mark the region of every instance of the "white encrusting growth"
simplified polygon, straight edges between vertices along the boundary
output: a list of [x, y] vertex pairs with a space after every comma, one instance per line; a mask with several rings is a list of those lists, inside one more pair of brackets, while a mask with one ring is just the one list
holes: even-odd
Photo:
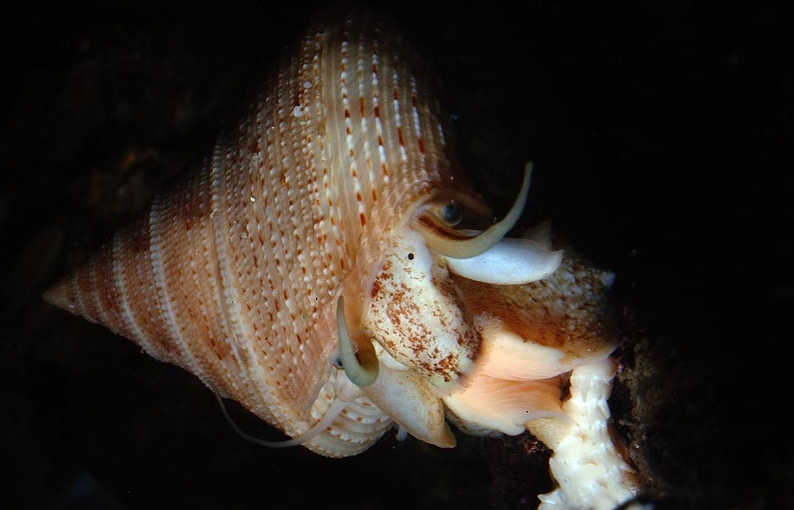
[[531, 422], [527, 424], [528, 428], [542, 439], [554, 452], [550, 462], [550, 470], [559, 487], [552, 492], [538, 497], [541, 501], [540, 510], [610, 510], [636, 496], [637, 488], [631, 469], [616, 450], [608, 431], [609, 409], [607, 401], [610, 394], [615, 367], [610, 359], [576, 367], [570, 375], [570, 398], [563, 404], [562, 409], [569, 419], [561, 420], [552, 418], [537, 426]]

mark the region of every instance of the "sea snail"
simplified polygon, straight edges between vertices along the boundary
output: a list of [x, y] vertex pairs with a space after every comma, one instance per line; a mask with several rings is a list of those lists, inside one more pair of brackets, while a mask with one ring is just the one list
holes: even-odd
[[[604, 424], [614, 341], [602, 323], [603, 297], [613, 277], [551, 247], [547, 229], [519, 238], [505, 238], [520, 216], [529, 191], [531, 165], [527, 165], [519, 194], [511, 210], [497, 223], [457, 161], [433, 79], [426, 64], [400, 35], [372, 17], [351, 15], [336, 21], [316, 23], [269, 81], [236, 127], [219, 139], [208, 157], [178, 185], [157, 194], [147, 209], [80, 266], [44, 293], [45, 300], [133, 340], [152, 356], [191, 371], [218, 395], [235, 399], [263, 419], [318, 454], [334, 457], [352, 456], [367, 449], [395, 424], [419, 439], [444, 448], [456, 445], [448, 422], [471, 434], [520, 434], [527, 426], [554, 449], [586, 424], [561, 401], [562, 387], [570, 376], [570, 396], [578, 398], [577, 370], [585, 370], [584, 384], [600, 388], [595, 405]], [[616, 483], [625, 490], [609, 502], [616, 504], [631, 496], [635, 488], [620, 474]], [[629, 471], [612, 447], [609, 461], [621, 474]], [[563, 490], [564, 472], [551, 470]]]

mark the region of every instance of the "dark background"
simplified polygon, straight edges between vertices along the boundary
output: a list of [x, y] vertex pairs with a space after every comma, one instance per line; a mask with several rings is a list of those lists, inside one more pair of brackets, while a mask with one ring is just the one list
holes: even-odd
[[[716, 8], [685, 1], [647, 1], [621, 3], [532, 1], [519, 5], [407, 2], [383, 7], [422, 47], [439, 72], [460, 138], [464, 160], [499, 210], [511, 202], [524, 161], [532, 158], [536, 168], [524, 225], [551, 218], [557, 242], [618, 273], [613, 296], [624, 342], [618, 354], [622, 369], [611, 403], [618, 427], [653, 499], [666, 508], [794, 508], [788, 356], [794, 291], [791, 194], [794, 79], [791, 54], [783, 51], [793, 27], [787, 14], [771, 3], [759, 2]], [[351, 459], [327, 460], [303, 449], [269, 450], [244, 442], [227, 425], [211, 392], [190, 374], [147, 358], [132, 343], [41, 302], [40, 291], [82, 258], [151, 197], [153, 190], [208, 150], [217, 131], [232, 119], [319, 5], [304, 1], [283, 7], [223, 3], [209, 7], [145, 1], [28, 7], [4, 17], [0, 131], [0, 403], [0, 505], [4, 508], [347, 508], [532, 508], [536, 493], [549, 491], [544, 452], [527, 436], [502, 440], [459, 437], [456, 450], [438, 450], [413, 440], [397, 443], [391, 433], [370, 451]], [[278, 434], [232, 405], [232, 412], [245, 429], [271, 439]]]

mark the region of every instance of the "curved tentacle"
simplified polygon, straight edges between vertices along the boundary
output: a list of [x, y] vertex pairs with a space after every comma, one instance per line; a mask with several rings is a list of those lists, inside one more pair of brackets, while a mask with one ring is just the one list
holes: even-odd
[[367, 340], [358, 343], [356, 350], [347, 327], [344, 311], [343, 297], [340, 296], [336, 306], [337, 324], [340, 345], [339, 356], [347, 377], [357, 386], [362, 387], [370, 385], [375, 382], [379, 371], [379, 364], [377, 355], [371, 341]]
[[476, 236], [463, 236], [452, 229], [444, 229], [434, 228], [433, 222], [417, 221], [417, 227], [422, 234], [429, 249], [434, 252], [452, 258], [465, 259], [477, 256], [489, 250], [506, 235], [519, 219], [527, 200], [532, 170], [532, 162], [528, 162], [525, 167], [522, 185], [516, 200], [507, 215], [500, 221]]

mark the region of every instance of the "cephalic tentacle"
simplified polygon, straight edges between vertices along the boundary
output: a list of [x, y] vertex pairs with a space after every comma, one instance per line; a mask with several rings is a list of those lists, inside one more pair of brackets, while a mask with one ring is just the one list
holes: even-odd
[[460, 231], [449, 229], [432, 228], [431, 225], [438, 226], [438, 222], [430, 221], [423, 221], [422, 216], [415, 224], [424, 237], [428, 248], [433, 252], [450, 258], [465, 259], [475, 257], [488, 251], [504, 237], [513, 227], [520, 217], [527, 200], [532, 171], [532, 162], [528, 162], [525, 167], [522, 185], [515, 202], [509, 211], [503, 219], [477, 235], [467, 236]]
[[340, 360], [347, 376], [356, 386], [363, 387], [373, 384], [378, 377], [379, 369], [378, 359], [372, 342], [367, 339], [357, 342], [357, 346], [354, 345], [346, 323], [343, 297], [340, 296], [337, 303], [337, 325], [340, 345], [339, 350]]

